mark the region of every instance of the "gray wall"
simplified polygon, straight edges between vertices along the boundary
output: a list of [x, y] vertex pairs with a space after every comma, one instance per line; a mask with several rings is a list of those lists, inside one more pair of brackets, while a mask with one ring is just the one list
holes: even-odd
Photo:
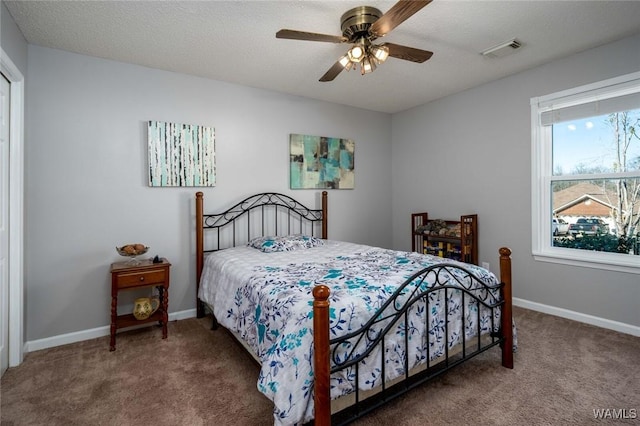
[[21, 32], [16, 25], [13, 19], [5, 5], [4, 2], [0, 2], [0, 44], [2, 48], [17, 68], [19, 69], [23, 76], [26, 76], [27, 70], [27, 43]]
[[[28, 80], [30, 86], [26, 119], [29, 132], [26, 142], [26, 308], [28, 317], [26, 335], [27, 341], [109, 325], [110, 287], [109, 262], [123, 260], [115, 251], [115, 245], [138, 241], [151, 246], [150, 253], [165, 256], [173, 263], [170, 293], [170, 313], [195, 308], [194, 193], [203, 189], [208, 212], [231, 205], [253, 192], [272, 191], [287, 193], [313, 206], [319, 203], [319, 191], [288, 190], [288, 133], [298, 133], [355, 139], [356, 189], [329, 191], [329, 237], [382, 246], [391, 246], [391, 229], [386, 224], [391, 224], [391, 115], [384, 114], [74, 54], [30, 45]], [[146, 120], [156, 120], [214, 126], [216, 134], [217, 182], [216, 188], [151, 188], [147, 186]]]
[[481, 261], [490, 262], [492, 271], [498, 272], [498, 247], [509, 246], [513, 252], [514, 297], [628, 324], [640, 326], [640, 275], [604, 271], [535, 261], [531, 254], [531, 147], [530, 98], [637, 71], [640, 67], [640, 35], [584, 52], [394, 115], [392, 122], [392, 157], [393, 247], [400, 249], [410, 249], [410, 216], [412, 212], [427, 211], [432, 218], [456, 218], [462, 214], [475, 213], [479, 215], [479, 253]]

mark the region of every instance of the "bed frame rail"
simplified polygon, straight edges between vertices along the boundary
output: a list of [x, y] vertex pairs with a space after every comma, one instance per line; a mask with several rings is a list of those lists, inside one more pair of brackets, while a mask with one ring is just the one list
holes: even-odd
[[[323, 285], [314, 288], [314, 325], [315, 425], [346, 424], [435, 377], [463, 362], [497, 345], [502, 346], [502, 365], [513, 369], [513, 347], [511, 293], [511, 251], [507, 248], [500, 248], [501, 283], [494, 285], [488, 285], [466, 268], [446, 263], [430, 266], [413, 275], [397, 290], [362, 328], [339, 338], [329, 339], [329, 288]], [[444, 291], [444, 312], [448, 312], [449, 295], [454, 291], [460, 292], [462, 299], [462, 319], [469, 315], [476, 315], [476, 329], [473, 337], [467, 337], [464, 323], [460, 335], [460, 351], [449, 354], [449, 322], [445, 319], [445, 356], [431, 363], [427, 343], [426, 366], [420, 372], [410, 374], [407, 367], [409, 363], [408, 312], [419, 303], [428, 313], [430, 297]], [[384, 381], [385, 374], [384, 355], [380, 365], [382, 381], [382, 391], [365, 399], [360, 396], [359, 381], [359, 366], [379, 344], [383, 349], [386, 334], [397, 329], [398, 324], [404, 324], [405, 335], [404, 350], [404, 380], [389, 385]], [[350, 368], [354, 378], [353, 391], [356, 404], [331, 416], [330, 384], [331, 374]], [[491, 322], [488, 326], [489, 332], [481, 333], [480, 318], [481, 310], [490, 313]], [[468, 301], [477, 307], [475, 314], [465, 311]], [[494, 324], [495, 310], [500, 310], [500, 324]], [[358, 355], [355, 351], [368, 348]], [[345, 347], [350, 349], [345, 356]]]

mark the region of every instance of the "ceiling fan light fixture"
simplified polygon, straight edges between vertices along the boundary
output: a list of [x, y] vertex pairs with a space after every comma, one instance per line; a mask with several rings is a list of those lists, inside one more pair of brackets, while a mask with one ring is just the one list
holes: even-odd
[[343, 68], [347, 70], [348, 72], [354, 65], [354, 63], [349, 59], [348, 55], [345, 55], [341, 57], [338, 62], [343, 66]]
[[385, 62], [389, 55], [389, 48], [386, 46], [381, 46], [375, 45], [371, 47], [371, 52], [377, 63], [380, 64]]
[[361, 67], [361, 73], [362, 75], [373, 72], [376, 68], [375, 60], [374, 60], [372, 56], [368, 55], [362, 60]]
[[365, 51], [362, 46], [358, 45], [355, 45], [348, 51], [347, 56], [348, 54], [348, 59], [352, 62], [360, 62], [364, 59]]

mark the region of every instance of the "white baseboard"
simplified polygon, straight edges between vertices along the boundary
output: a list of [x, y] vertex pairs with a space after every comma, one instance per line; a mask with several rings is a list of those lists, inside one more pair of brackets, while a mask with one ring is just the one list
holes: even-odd
[[[640, 337], [640, 327], [593, 316], [565, 309], [517, 298], [513, 298], [513, 305], [524, 308], [604, 328]], [[24, 352], [30, 352], [105, 336], [110, 335], [110, 326], [105, 326], [96, 328], [26, 342]], [[169, 314], [169, 321], [179, 320], [196, 317], [196, 308]]]
[[[54, 336], [47, 338], [29, 341], [28, 340], [25, 344], [24, 352], [31, 352], [67, 344], [78, 342], [110, 335], [110, 326], [101, 327], [60, 335]], [[192, 309], [188, 310], [170, 313], [169, 314], [169, 321], [179, 320], [196, 317], [196, 309]], [[136, 326], [137, 328], [144, 327], [145, 325]], [[131, 329], [135, 329], [135, 327], [131, 327]]]
[[640, 337], [640, 327], [629, 324], [623, 323], [602, 318], [565, 309], [529, 301], [517, 298], [513, 298], [513, 305], [524, 308], [552, 315], [588, 324], [615, 331]]

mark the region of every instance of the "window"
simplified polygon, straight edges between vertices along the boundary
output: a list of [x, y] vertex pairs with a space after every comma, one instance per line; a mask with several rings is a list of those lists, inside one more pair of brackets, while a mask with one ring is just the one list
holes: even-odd
[[[640, 72], [545, 96], [531, 99], [532, 137], [532, 249], [534, 257], [539, 260], [636, 273], [640, 273]], [[563, 222], [568, 222], [569, 226], [565, 228]]]

